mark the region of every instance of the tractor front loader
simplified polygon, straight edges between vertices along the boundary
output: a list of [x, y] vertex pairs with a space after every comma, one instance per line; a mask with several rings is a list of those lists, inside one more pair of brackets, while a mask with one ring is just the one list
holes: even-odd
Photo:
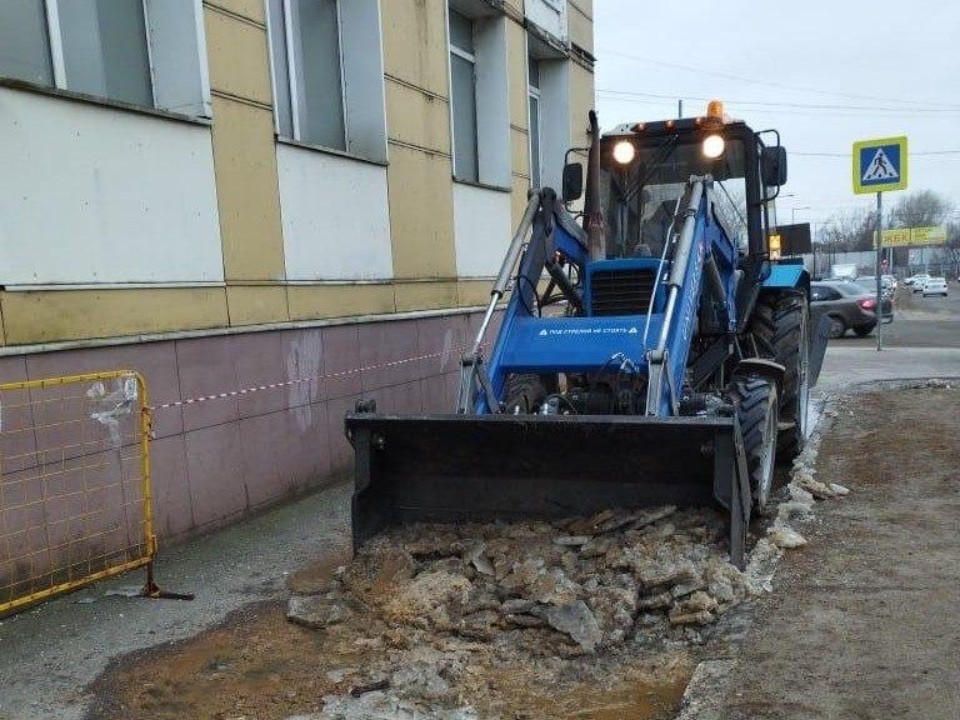
[[[810, 387], [815, 383], [826, 346], [827, 327], [811, 327], [808, 275], [802, 265], [783, 262], [768, 244], [773, 202], [786, 178], [786, 155], [775, 132], [759, 133], [725, 116], [718, 102], [703, 117], [621, 126], [601, 137], [592, 112], [593, 141], [589, 151], [582, 227], [565, 207], [583, 196], [583, 166], [572, 163], [565, 168], [562, 199], [549, 187], [534, 191], [492, 289], [490, 302], [471, 351], [463, 356], [458, 404], [451, 413], [404, 416], [378, 414], [368, 402], [346, 417], [346, 431], [355, 449], [354, 535], [358, 542], [387, 523], [574, 516], [608, 508], [658, 504], [719, 505], [730, 512], [731, 562], [743, 564], [747, 523], [768, 502], [776, 458], [787, 462], [801, 450], [805, 437]], [[482, 353], [490, 323], [507, 292], [510, 296], [489, 358]], [[767, 134], [777, 140], [771, 147], [762, 141]]]

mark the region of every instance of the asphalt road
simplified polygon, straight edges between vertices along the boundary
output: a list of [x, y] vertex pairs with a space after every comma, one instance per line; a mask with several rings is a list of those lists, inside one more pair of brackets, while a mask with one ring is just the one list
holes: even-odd
[[[881, 344], [886, 347], [919, 348], [941, 347], [960, 348], [960, 285], [951, 281], [948, 286], [949, 296], [924, 298], [921, 294], [911, 292], [909, 288], [901, 288], [895, 300], [894, 322], [881, 326]], [[837, 347], [876, 347], [876, 331], [866, 338], [858, 338], [851, 332], [841, 339], [833, 341]]]

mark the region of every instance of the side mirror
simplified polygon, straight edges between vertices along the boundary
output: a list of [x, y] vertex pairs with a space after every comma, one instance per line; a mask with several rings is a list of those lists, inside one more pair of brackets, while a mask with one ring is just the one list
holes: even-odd
[[761, 176], [762, 184], [767, 187], [778, 187], [786, 184], [787, 178], [787, 161], [786, 150], [781, 146], [765, 147], [762, 149], [761, 162]]
[[562, 198], [564, 202], [570, 202], [579, 199], [583, 193], [583, 166], [579, 163], [569, 163], [564, 166], [562, 177]]

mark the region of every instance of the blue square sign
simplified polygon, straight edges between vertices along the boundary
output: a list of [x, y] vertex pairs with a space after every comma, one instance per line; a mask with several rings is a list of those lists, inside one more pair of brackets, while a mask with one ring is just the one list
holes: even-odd
[[867, 193], [905, 189], [907, 185], [907, 137], [896, 137], [854, 143], [853, 154], [853, 184], [855, 193]]

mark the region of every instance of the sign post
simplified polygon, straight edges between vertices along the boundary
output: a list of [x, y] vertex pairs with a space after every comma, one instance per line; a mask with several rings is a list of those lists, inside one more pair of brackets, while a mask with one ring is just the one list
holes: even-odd
[[852, 169], [853, 189], [856, 194], [877, 193], [876, 305], [877, 323], [876, 327], [877, 347], [878, 352], [882, 349], [881, 327], [882, 323], [882, 264], [883, 242], [882, 217], [882, 192], [905, 189], [907, 184], [908, 152], [906, 136], [893, 137], [855, 142], [853, 146]]

